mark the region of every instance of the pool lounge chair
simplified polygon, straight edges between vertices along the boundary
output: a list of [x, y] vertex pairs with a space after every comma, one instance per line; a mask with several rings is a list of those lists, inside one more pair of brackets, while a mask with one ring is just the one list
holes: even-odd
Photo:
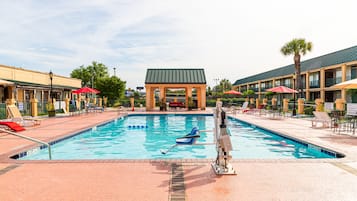
[[[237, 111], [241, 113], [244, 113], [249, 111], [251, 109], [247, 106], [249, 106], [249, 102], [244, 102], [240, 108], [234, 109]], [[233, 113], [235, 114], [237, 112], [234, 111]]]
[[103, 112], [104, 110], [104, 108], [102, 107], [97, 106], [93, 104], [88, 104], [86, 110], [88, 112]]
[[31, 117], [23, 117], [16, 105], [8, 105], [7, 108], [9, 118], [14, 122], [15, 122], [21, 125], [22, 126], [29, 126], [40, 125], [42, 120], [42, 119], [35, 118]]
[[13, 131], [17, 132], [25, 130], [25, 128], [15, 122], [1, 121], [0, 122], [0, 129], [10, 130]]
[[[315, 118], [311, 120], [312, 126], [312, 128], [330, 128], [333, 122], [331, 118], [328, 114], [327, 112], [320, 112], [314, 111], [313, 113], [315, 117]], [[320, 123], [323, 125], [320, 127], [318, 127], [319, 122]]]

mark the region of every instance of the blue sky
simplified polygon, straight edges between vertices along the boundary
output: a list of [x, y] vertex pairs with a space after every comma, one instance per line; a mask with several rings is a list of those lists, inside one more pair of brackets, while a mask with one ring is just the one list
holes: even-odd
[[215, 85], [214, 79], [229, 79], [232, 83], [237, 79], [293, 63], [292, 57], [284, 57], [279, 50], [284, 44], [294, 38], [303, 38], [313, 43], [313, 51], [302, 58], [304, 60], [357, 45], [356, 10], [357, 0], [301, 0], [296, 2], [283, 0], [220, 0], [118, 0], [73, 0], [69, 1], [33, 0], [2, 0], [0, 4], [0, 36], [0, 64], [19, 67], [27, 69], [46, 72], [50, 70], [59, 75], [68, 76], [72, 70], [82, 65], [89, 65], [93, 60], [108, 65], [110, 73], [116, 68], [116, 75], [127, 82], [127, 87], [144, 86], [146, 68], [204, 68], [209, 86]]

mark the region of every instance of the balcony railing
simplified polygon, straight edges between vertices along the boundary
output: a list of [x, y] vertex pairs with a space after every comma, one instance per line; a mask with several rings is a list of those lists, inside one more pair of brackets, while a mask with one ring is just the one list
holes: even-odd
[[342, 78], [340, 77], [336, 78], [326, 78], [325, 82], [325, 86], [328, 87], [329, 87], [342, 82]]
[[289, 84], [284, 84], [282, 85], [290, 88], [293, 88], [293, 84], [291, 83]]
[[268, 89], [272, 88], [272, 85], [264, 85], [266, 86], [261, 88], [261, 92], [267, 91], [265, 90]]
[[6, 105], [5, 103], [0, 103], [0, 119], [6, 119], [7, 116]]
[[320, 88], [320, 84], [319, 80], [312, 80], [314, 81], [310, 81], [310, 88]]
[[258, 92], [260, 90], [257, 88], [251, 88], [249, 89], [255, 91], [253, 92]]

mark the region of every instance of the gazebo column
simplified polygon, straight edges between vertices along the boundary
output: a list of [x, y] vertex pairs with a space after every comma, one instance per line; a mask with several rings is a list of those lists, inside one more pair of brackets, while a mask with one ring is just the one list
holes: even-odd
[[159, 88], [160, 94], [159, 101], [167, 102], [166, 101], [166, 91], [164, 86], [160, 86]]
[[205, 86], [201, 86], [198, 91], [200, 91], [199, 96], [200, 103], [199, 107], [203, 110], [205, 110], [206, 106], [206, 88]]
[[153, 87], [151, 87], [150, 94], [151, 94], [150, 97], [151, 101], [150, 104], [152, 105], [150, 105], [152, 110], [153, 109], [154, 109], [156, 104], [155, 101], [155, 88]]
[[187, 109], [188, 107], [188, 98], [191, 97], [192, 99], [192, 87], [191, 86], [187, 86], [186, 89], [186, 95], [185, 99], [186, 97], [185, 101], [186, 99], [185, 105]]
[[197, 101], [197, 107], [200, 108], [201, 108], [201, 88], [199, 87], [195, 87], [196, 91]]
[[152, 94], [151, 87], [147, 86], [146, 86], [146, 110], [148, 111], [152, 109], [151, 106], [152, 99], [151, 92]]

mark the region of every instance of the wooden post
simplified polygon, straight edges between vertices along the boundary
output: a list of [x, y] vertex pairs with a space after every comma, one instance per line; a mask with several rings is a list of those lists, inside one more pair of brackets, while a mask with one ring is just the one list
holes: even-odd
[[300, 98], [299, 100], [298, 98], [298, 114], [304, 114], [304, 99]]

